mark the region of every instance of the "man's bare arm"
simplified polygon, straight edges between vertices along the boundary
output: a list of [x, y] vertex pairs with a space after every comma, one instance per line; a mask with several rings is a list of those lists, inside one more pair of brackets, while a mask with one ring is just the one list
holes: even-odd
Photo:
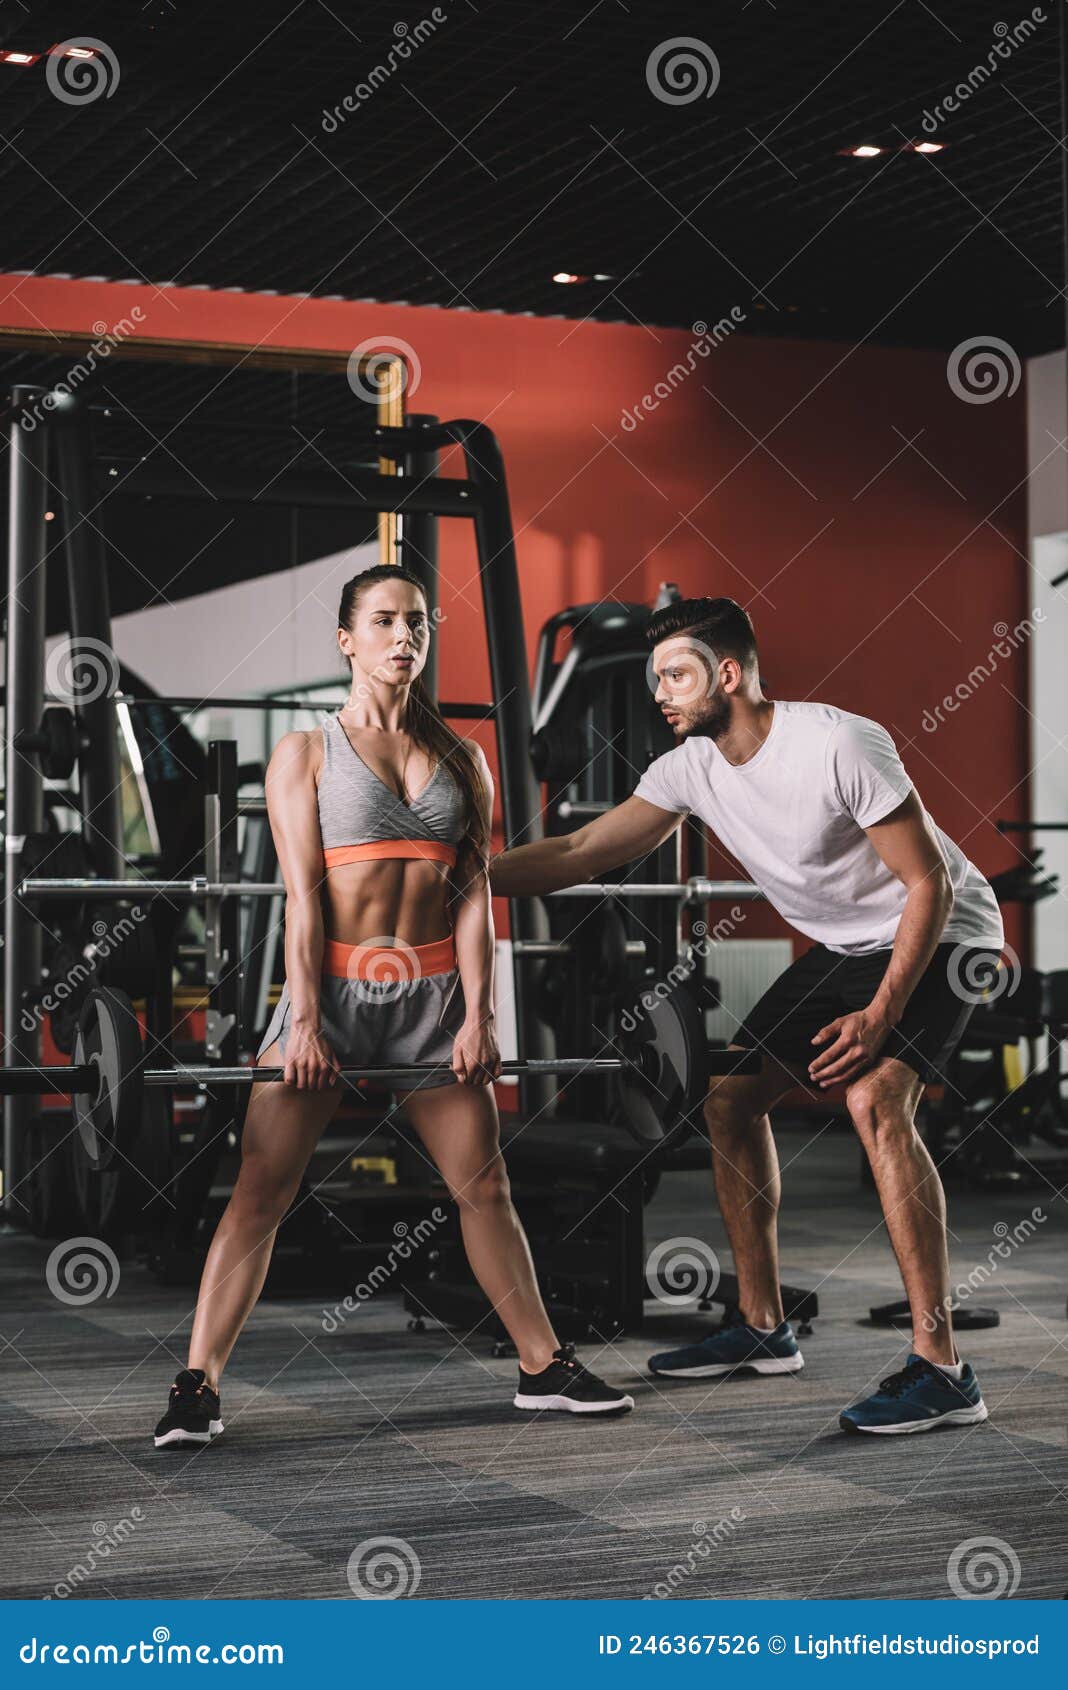
[[666, 811], [635, 795], [572, 833], [551, 838], [503, 852], [491, 862], [490, 887], [496, 896], [525, 896], [541, 894], [586, 882], [652, 851], [678, 828], [684, 817], [676, 811]]
[[948, 871], [914, 790], [894, 812], [865, 832], [883, 862], [907, 888], [907, 898], [895, 937], [891, 960], [873, 1003], [896, 1026], [912, 993], [933, 956], [953, 907], [953, 890]]

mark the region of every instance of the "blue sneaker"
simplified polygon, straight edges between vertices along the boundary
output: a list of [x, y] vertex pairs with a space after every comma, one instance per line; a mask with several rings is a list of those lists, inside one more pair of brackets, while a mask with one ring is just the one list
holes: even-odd
[[940, 1424], [967, 1425], [984, 1421], [989, 1417], [973, 1369], [965, 1362], [961, 1379], [955, 1382], [926, 1359], [912, 1352], [902, 1369], [881, 1381], [878, 1391], [843, 1411], [838, 1421], [844, 1431], [854, 1433], [903, 1434], [929, 1430]]
[[800, 1371], [804, 1363], [790, 1323], [784, 1320], [771, 1334], [762, 1333], [737, 1319], [711, 1334], [699, 1343], [672, 1351], [654, 1354], [647, 1363], [651, 1373], [658, 1376], [690, 1378], [713, 1377], [744, 1371], [760, 1374], [779, 1374]]

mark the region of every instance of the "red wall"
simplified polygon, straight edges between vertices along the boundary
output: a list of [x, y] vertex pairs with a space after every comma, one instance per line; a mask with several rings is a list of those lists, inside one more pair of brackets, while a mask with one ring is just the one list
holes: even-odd
[[[454, 311], [0, 276], [0, 326], [98, 331], [140, 306], [147, 336], [348, 351], [367, 340], [408, 343], [420, 366], [408, 408], [484, 419], [500, 436], [508, 467], [530, 655], [540, 622], [564, 604], [602, 598], [649, 599], [666, 578], [688, 593], [728, 593], [750, 608], [761, 643], [763, 673], [774, 697], [821, 699], [877, 718], [893, 731], [910, 773], [934, 818], [987, 873], [1018, 861], [1014, 846], [995, 832], [993, 818], [1027, 813], [1026, 648], [1025, 644], [932, 733], [923, 719], [992, 650], [995, 623], [1014, 627], [1027, 612], [1024, 391], [988, 404], [967, 403], [951, 392], [942, 353], [732, 337], [695, 362], [695, 370], [632, 429], [621, 427], [621, 414], [655, 389], [693, 344], [688, 332]], [[488, 673], [473, 548], [467, 524], [445, 523], [442, 539], [441, 687], [450, 697], [488, 697]], [[770, 911], [753, 908], [744, 931], [755, 936], [785, 931]], [[1020, 949], [1024, 939], [1009, 911], [1009, 940]]]

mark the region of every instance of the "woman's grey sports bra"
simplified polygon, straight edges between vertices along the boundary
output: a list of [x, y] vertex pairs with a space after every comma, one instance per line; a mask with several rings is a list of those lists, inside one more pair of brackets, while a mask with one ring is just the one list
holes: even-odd
[[336, 712], [322, 719], [322, 762], [318, 780], [318, 807], [325, 866], [374, 858], [411, 857], [455, 863], [457, 849], [466, 832], [466, 814], [462, 792], [444, 761], [440, 760], [423, 789], [409, 804], [388, 787], [355, 750]]

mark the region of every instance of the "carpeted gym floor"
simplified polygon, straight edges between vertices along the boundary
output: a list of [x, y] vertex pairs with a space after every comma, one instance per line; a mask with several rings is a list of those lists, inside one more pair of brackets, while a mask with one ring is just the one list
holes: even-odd
[[[810, 1131], [784, 1135], [783, 1278], [819, 1289], [822, 1310], [799, 1377], [655, 1385], [643, 1372], [647, 1354], [711, 1319], [649, 1301], [643, 1332], [584, 1355], [635, 1395], [637, 1412], [615, 1422], [520, 1418], [510, 1407], [515, 1363], [492, 1358], [484, 1338], [463, 1342], [439, 1329], [411, 1335], [399, 1299], [381, 1292], [330, 1337], [321, 1328], [322, 1298], [260, 1302], [223, 1378], [224, 1437], [196, 1454], [155, 1452], [150, 1438], [189, 1332], [191, 1296], [161, 1287], [139, 1266], [125, 1266], [114, 1295], [78, 1309], [56, 1301], [43, 1280], [49, 1244], [0, 1232], [3, 1315], [0, 1330], [0, 1594], [5, 1598], [321, 1598], [346, 1600], [376, 1580], [417, 1598], [953, 1598], [963, 1583], [1027, 1598], [1062, 1598], [1068, 1589], [1068, 1346], [1065, 1202], [1046, 1181], [1004, 1194], [950, 1194], [955, 1279], [985, 1264], [974, 1300], [1000, 1309], [1001, 1327], [965, 1335], [992, 1417], [985, 1426], [892, 1440], [847, 1438], [837, 1431], [837, 1410], [905, 1358], [906, 1338], [868, 1323], [868, 1307], [899, 1295], [873, 1192], [859, 1188], [855, 1141], [829, 1131], [809, 1145]], [[647, 1213], [648, 1240], [721, 1236], [709, 1210], [710, 1175], [666, 1175]], [[1013, 1231], [1036, 1207], [1044, 1217], [1016, 1244]]]

